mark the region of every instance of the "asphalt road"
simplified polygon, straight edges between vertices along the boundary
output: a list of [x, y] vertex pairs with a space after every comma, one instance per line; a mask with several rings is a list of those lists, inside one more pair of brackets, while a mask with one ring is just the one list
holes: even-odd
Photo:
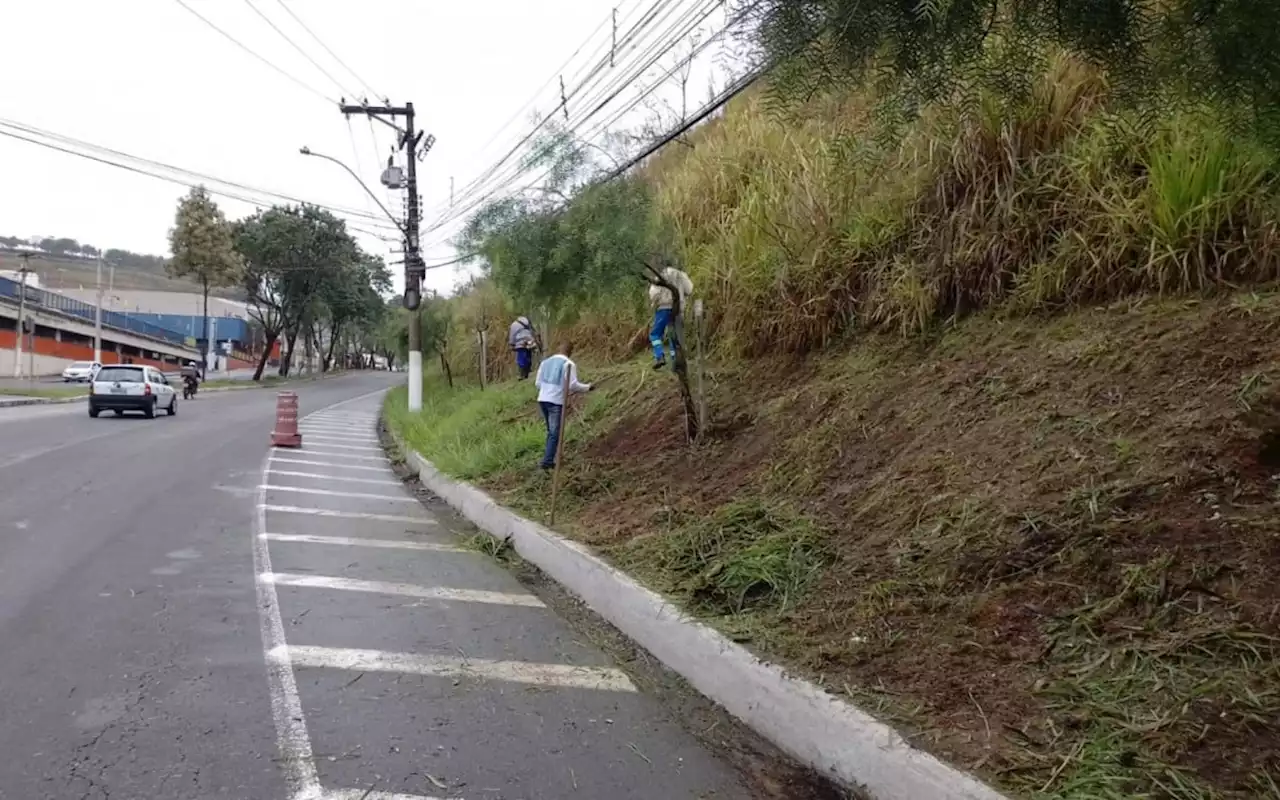
[[257, 390], [211, 394], [180, 404], [177, 417], [88, 417], [83, 404], [0, 409], [0, 754], [0, 800], [115, 800], [236, 798], [242, 800], [500, 800], [753, 798], [734, 771], [684, 733], [660, 707], [500, 567], [460, 545], [455, 534], [396, 483], [374, 440], [375, 394], [403, 376], [367, 372], [298, 387], [306, 440], [301, 451], [269, 451], [275, 394]]

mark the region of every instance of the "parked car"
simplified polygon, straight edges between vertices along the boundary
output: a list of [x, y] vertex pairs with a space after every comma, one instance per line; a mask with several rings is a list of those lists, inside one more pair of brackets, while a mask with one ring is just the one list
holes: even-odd
[[98, 370], [91, 383], [88, 404], [88, 416], [96, 418], [102, 410], [110, 410], [120, 417], [126, 411], [140, 411], [148, 418], [154, 417], [157, 409], [164, 409], [170, 417], [177, 414], [177, 394], [163, 373], [152, 367], [144, 365], [107, 365]]
[[61, 376], [64, 382], [91, 382], [96, 372], [103, 366], [99, 362], [81, 361], [76, 361], [66, 367], [63, 371]]

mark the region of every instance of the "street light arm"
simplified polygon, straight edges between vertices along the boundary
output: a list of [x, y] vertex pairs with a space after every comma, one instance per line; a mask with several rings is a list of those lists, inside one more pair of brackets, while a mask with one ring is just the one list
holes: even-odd
[[304, 145], [299, 151], [302, 155], [317, 157], [332, 162], [343, 168], [361, 187], [374, 201], [393, 224], [407, 237], [408, 232], [404, 225], [391, 213], [376, 195], [360, 178], [354, 171], [343, 162], [335, 158], [312, 151]]

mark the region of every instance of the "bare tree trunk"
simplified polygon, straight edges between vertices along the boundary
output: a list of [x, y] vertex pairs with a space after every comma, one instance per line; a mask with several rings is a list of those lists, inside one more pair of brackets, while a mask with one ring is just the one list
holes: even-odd
[[260, 381], [271, 352], [278, 338], [278, 334], [267, 334], [264, 348], [259, 358], [253, 377], [254, 382]]
[[331, 368], [335, 352], [336, 346], [340, 337], [338, 336], [339, 331], [335, 328], [332, 332], [326, 354], [324, 355], [322, 363], [322, 372], [327, 373]]
[[292, 330], [286, 332], [286, 343], [287, 351], [282, 353], [278, 375], [281, 377], [288, 377], [290, 370], [292, 358], [297, 339], [300, 330], [296, 327]]
[[447, 384], [451, 389], [454, 386], [450, 368], [448, 361], [444, 353], [443, 349], [440, 350], [439, 356], [443, 372], [446, 378]]

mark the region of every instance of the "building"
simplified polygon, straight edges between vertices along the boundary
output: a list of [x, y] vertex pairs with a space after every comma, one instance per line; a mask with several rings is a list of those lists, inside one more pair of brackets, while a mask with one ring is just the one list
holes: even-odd
[[[100, 355], [102, 363], [145, 363], [164, 369], [174, 369], [177, 365], [200, 356], [194, 341], [175, 332], [119, 312], [104, 311], [102, 315], [101, 348], [96, 347], [97, 307], [66, 296], [0, 277], [0, 377], [25, 377], [58, 374], [71, 361], [89, 361]], [[21, 359], [17, 354], [20, 335], [22, 340]]]
[[[104, 293], [103, 309], [125, 313], [131, 317], [177, 332], [196, 341], [202, 349], [206, 335], [203, 329], [204, 314], [202, 294], [196, 293], [144, 290], [114, 290]], [[210, 295], [208, 303], [209, 320], [215, 351], [238, 353], [248, 361], [248, 355], [258, 350], [246, 303]], [[62, 294], [93, 304], [98, 300], [96, 288], [63, 289]]]

